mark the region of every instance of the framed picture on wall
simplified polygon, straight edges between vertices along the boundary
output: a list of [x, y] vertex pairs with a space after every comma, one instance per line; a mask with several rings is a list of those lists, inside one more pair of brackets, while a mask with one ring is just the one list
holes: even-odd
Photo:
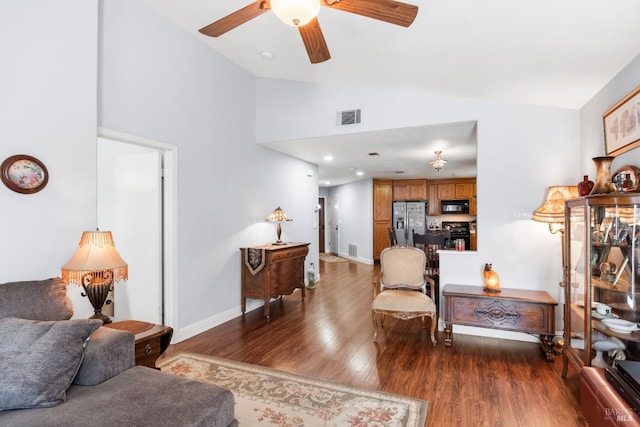
[[32, 156], [19, 154], [11, 156], [4, 160], [0, 166], [0, 178], [5, 185], [13, 191], [24, 194], [28, 194], [35, 193], [42, 190], [46, 185], [48, 181], [48, 171], [44, 164], [39, 160]]
[[640, 85], [633, 91], [603, 114], [605, 145], [605, 151], [608, 156], [616, 156], [640, 146]]

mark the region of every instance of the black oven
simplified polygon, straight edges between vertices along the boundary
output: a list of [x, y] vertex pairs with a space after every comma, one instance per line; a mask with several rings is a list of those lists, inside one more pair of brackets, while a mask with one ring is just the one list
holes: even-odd
[[441, 214], [469, 214], [469, 200], [441, 200]]
[[445, 241], [445, 247], [450, 248], [455, 248], [455, 239], [463, 239], [465, 242], [465, 250], [470, 250], [470, 222], [453, 222], [443, 221], [441, 225], [442, 225], [442, 229], [450, 231], [450, 237], [449, 241]]

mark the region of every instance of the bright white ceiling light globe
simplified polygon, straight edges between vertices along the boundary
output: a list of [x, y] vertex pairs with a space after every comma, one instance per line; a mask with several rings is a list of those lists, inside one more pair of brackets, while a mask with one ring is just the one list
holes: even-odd
[[312, 19], [316, 17], [320, 9], [320, 4], [319, 0], [270, 0], [271, 8], [277, 17], [282, 20], [285, 24], [298, 27], [308, 24]]

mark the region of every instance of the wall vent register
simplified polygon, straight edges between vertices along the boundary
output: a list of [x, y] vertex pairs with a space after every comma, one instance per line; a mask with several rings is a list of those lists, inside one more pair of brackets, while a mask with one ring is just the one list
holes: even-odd
[[337, 112], [337, 122], [338, 126], [350, 125], [357, 124], [361, 123], [361, 109], [355, 109], [353, 110], [346, 110]]

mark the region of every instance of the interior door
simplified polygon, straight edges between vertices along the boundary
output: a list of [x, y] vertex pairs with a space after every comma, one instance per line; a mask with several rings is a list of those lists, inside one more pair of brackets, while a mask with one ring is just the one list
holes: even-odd
[[330, 229], [329, 236], [330, 241], [329, 242], [330, 252], [335, 254], [339, 254], [339, 213], [338, 196], [329, 196], [329, 225]]
[[114, 210], [113, 227], [114, 239], [121, 256], [129, 264], [129, 278], [127, 282], [118, 285], [114, 290], [114, 317], [121, 319], [132, 319], [159, 324], [163, 324], [162, 230], [162, 153], [155, 151], [117, 157], [114, 163], [114, 193], [113, 206]]
[[318, 200], [319, 209], [318, 214], [318, 219], [319, 241], [319, 252], [325, 252], [325, 231], [326, 233], [325, 226], [325, 200], [322, 196]]

